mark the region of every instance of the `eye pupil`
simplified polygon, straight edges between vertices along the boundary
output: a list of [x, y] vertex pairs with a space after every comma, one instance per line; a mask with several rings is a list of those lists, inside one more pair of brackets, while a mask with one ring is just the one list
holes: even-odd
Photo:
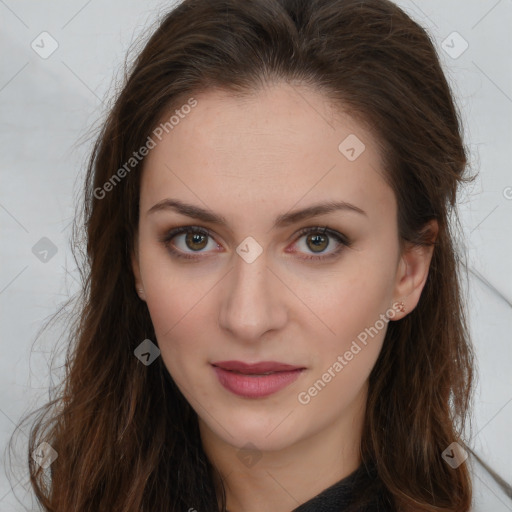
[[[320, 252], [324, 250], [328, 247], [329, 243], [328, 239], [326, 236], [319, 234], [315, 234], [317, 235], [311, 235], [307, 237], [307, 240], [308, 246], [310, 241], [313, 243], [313, 247], [309, 247], [315, 252]], [[315, 249], [319, 249], [318, 251]]]
[[[186, 236], [186, 241], [187, 247], [191, 249], [192, 250], [200, 250], [204, 248], [207, 244], [207, 236], [199, 233], [193, 233], [189, 232]], [[194, 244], [198, 244], [201, 246], [199, 247], [195, 247], [191, 246]]]

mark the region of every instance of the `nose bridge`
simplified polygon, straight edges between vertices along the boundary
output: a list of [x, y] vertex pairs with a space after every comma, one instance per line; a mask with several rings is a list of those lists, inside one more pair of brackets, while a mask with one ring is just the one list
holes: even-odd
[[247, 245], [242, 242], [238, 248], [233, 271], [229, 274], [224, 296], [222, 300], [219, 322], [221, 327], [231, 332], [236, 339], [250, 341], [256, 341], [267, 331], [281, 328], [286, 321], [286, 310], [279, 281], [267, 267], [268, 263], [267, 254], [263, 252], [255, 257], [255, 248], [250, 241]]

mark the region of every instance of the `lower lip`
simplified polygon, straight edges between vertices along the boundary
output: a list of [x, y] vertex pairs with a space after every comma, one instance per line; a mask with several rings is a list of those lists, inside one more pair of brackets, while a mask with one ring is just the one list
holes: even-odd
[[300, 369], [289, 371], [278, 372], [267, 375], [250, 375], [237, 373], [218, 367], [213, 367], [220, 382], [226, 389], [239, 396], [250, 398], [259, 398], [268, 396], [284, 388], [289, 385], [297, 379], [304, 369]]

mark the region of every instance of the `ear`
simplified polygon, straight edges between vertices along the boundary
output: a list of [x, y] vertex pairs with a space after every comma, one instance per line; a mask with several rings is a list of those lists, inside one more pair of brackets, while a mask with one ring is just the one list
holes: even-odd
[[134, 247], [131, 253], [131, 261], [135, 284], [136, 292], [139, 296], [141, 300], [145, 301], [144, 285], [143, 284], [140, 271], [139, 259], [138, 244], [138, 237], [136, 234], [134, 242]]
[[[406, 242], [400, 258], [397, 271], [394, 295], [394, 304], [401, 301], [405, 304], [405, 310], [401, 312], [397, 310], [393, 320], [399, 320], [415, 309], [417, 305], [426, 282], [434, 249], [434, 245], [415, 245], [409, 242]], [[432, 220], [427, 223], [424, 231], [430, 236], [427, 237], [432, 244], [437, 238], [439, 227], [436, 220]]]

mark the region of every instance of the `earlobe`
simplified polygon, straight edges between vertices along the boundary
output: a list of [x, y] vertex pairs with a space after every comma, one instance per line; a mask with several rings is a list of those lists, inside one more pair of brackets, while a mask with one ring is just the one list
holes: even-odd
[[427, 279], [435, 246], [433, 244], [437, 238], [438, 228], [438, 223], [433, 219], [426, 228], [426, 232], [430, 234], [430, 245], [416, 245], [407, 243], [401, 256], [397, 271], [394, 298], [394, 304], [402, 303], [395, 318], [397, 320], [402, 318], [416, 308]]
[[145, 295], [140, 272], [140, 268], [138, 258], [138, 256], [135, 251], [132, 251], [131, 259], [132, 269], [134, 277], [136, 291], [141, 300], [145, 300]]

